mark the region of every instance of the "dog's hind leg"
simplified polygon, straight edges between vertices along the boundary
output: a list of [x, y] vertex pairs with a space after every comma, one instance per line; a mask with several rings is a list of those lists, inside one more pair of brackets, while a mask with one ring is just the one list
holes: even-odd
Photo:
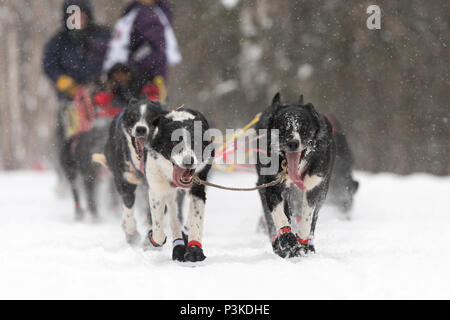
[[263, 189], [259, 191], [259, 192], [263, 208], [264, 220], [265, 223], [264, 226], [268, 235], [269, 235], [270, 239], [274, 239], [276, 236], [276, 230], [271, 211], [268, 207], [266, 196], [266, 190]]
[[96, 192], [96, 179], [95, 174], [96, 173], [92, 172], [83, 176], [83, 181], [85, 189], [87, 200], [89, 210], [93, 217], [97, 218], [98, 211], [97, 213]]
[[71, 184], [71, 188], [74, 201], [75, 211], [75, 219], [77, 220], [81, 220], [83, 217], [83, 211], [81, 207], [79, 192], [76, 186], [76, 185], [75, 181], [71, 181], [70, 184]]
[[79, 192], [76, 183], [77, 174], [78, 170], [78, 165], [73, 156], [72, 150], [72, 144], [75, 143], [71, 140], [64, 142], [61, 149], [60, 154], [60, 160], [61, 166], [68, 181], [71, 187], [72, 194], [74, 202], [75, 214], [75, 219], [80, 221], [83, 217], [83, 211], [81, 207]]

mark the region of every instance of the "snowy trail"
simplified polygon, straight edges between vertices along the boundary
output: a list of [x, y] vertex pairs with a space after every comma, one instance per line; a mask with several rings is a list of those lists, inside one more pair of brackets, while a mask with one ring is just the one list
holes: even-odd
[[[294, 262], [282, 260], [274, 255], [265, 236], [255, 231], [261, 209], [257, 193], [236, 193], [210, 189], [206, 211], [204, 244], [207, 261], [202, 267], [190, 268], [172, 262], [170, 244], [161, 251], [146, 252], [126, 245], [117, 215], [102, 211], [102, 223], [94, 224], [88, 220], [80, 223], [73, 222], [71, 199], [58, 199], [53, 191], [56, 179], [52, 173], [17, 172], [0, 174], [0, 298], [76, 298], [165, 299], [270, 299], [363, 298], [450, 298], [450, 178], [438, 178], [427, 175], [403, 177], [388, 174], [372, 175], [361, 173], [356, 175], [362, 186], [356, 198], [352, 221], [348, 221], [332, 208], [325, 207], [319, 218], [316, 235], [317, 254]], [[213, 181], [227, 185], [252, 186], [256, 177], [249, 174], [231, 174], [215, 173]]]

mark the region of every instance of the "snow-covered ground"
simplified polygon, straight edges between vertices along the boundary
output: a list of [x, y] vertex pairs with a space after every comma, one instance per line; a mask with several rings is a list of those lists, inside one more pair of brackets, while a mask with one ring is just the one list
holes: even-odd
[[[256, 227], [261, 211], [257, 193], [236, 193], [209, 189], [204, 244], [207, 261], [203, 266], [191, 268], [172, 262], [170, 244], [161, 251], [145, 252], [141, 249], [129, 247], [125, 242], [117, 213], [107, 212], [103, 205], [101, 222], [95, 224], [88, 220], [77, 223], [73, 221], [71, 198], [58, 199], [53, 190], [57, 178], [51, 173], [0, 173], [0, 298], [48, 298], [201, 299], [272, 299], [429, 298], [450, 298], [450, 178], [438, 178], [423, 174], [404, 177], [387, 174], [373, 175], [362, 173], [357, 174], [361, 187], [356, 199], [352, 221], [345, 220], [335, 209], [326, 207], [322, 210], [316, 233], [317, 254], [295, 261], [286, 261], [274, 255], [266, 237], [256, 232]], [[229, 185], [251, 186], [255, 180], [254, 175], [215, 173], [213, 181]]]

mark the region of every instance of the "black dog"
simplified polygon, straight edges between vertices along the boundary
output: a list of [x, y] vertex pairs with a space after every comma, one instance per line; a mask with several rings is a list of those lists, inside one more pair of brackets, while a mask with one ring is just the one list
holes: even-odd
[[[211, 142], [203, 139], [205, 133], [209, 128], [208, 122], [201, 113], [184, 108], [162, 115], [152, 123], [157, 127], [151, 143], [151, 147], [148, 152], [148, 162], [146, 175], [149, 187], [149, 193], [153, 224], [152, 230], [149, 235], [149, 239], [152, 245], [156, 247], [163, 245], [166, 241], [166, 236], [163, 229], [164, 221], [164, 211], [166, 207], [170, 219], [173, 238], [173, 260], [193, 262], [203, 261], [205, 257], [202, 247], [202, 236], [206, 195], [204, 186], [193, 183], [194, 174], [206, 182], [211, 167], [214, 151], [207, 152]], [[187, 223], [189, 234], [188, 238], [183, 232], [180, 220], [176, 216], [176, 202], [180, 201], [179, 190], [185, 190], [190, 198], [190, 210]]]
[[[271, 238], [274, 252], [282, 257], [295, 257], [310, 252], [314, 252], [313, 238], [317, 219], [319, 211], [326, 197], [335, 157], [335, 146], [332, 136], [332, 126], [326, 118], [317, 112], [312, 104], [303, 104], [303, 96], [298, 104], [281, 104], [279, 93], [274, 98], [272, 104], [262, 115], [256, 130], [268, 129], [268, 155], [271, 159], [270, 163], [262, 160], [259, 154], [256, 167], [258, 174], [258, 185], [266, 184], [277, 179], [283, 169], [283, 162], [287, 167], [288, 178], [284, 183], [260, 190], [260, 194], [264, 211], [269, 234]], [[301, 212], [291, 212], [289, 203], [290, 193], [294, 186], [304, 191]], [[274, 138], [270, 132], [274, 129], [278, 129], [278, 134]], [[274, 160], [277, 164], [274, 169]], [[298, 220], [298, 225], [294, 223]]]
[[[78, 220], [82, 219], [84, 215], [80, 200], [80, 190], [77, 179], [81, 175], [82, 186], [86, 194], [88, 209], [95, 220], [98, 217], [96, 195], [96, 187], [100, 173], [100, 166], [91, 161], [92, 155], [97, 152], [101, 152], [106, 141], [108, 129], [108, 124], [102, 119], [94, 121], [92, 129], [75, 136], [66, 139], [60, 138], [60, 160], [63, 171], [70, 184], [75, 205], [75, 218]], [[64, 137], [64, 133], [59, 133], [60, 137]]]
[[166, 112], [162, 106], [156, 102], [133, 100], [128, 108], [114, 119], [110, 126], [109, 137], [105, 147], [104, 148], [106, 164], [113, 174], [116, 188], [123, 201], [123, 228], [125, 232], [127, 240], [130, 244], [135, 244], [140, 238], [134, 217], [134, 212], [137, 186], [145, 182], [145, 166], [147, 158], [147, 151], [150, 141], [154, 134], [155, 128], [152, 124], [153, 119]]
[[359, 187], [359, 182], [354, 180], [352, 175], [354, 162], [352, 152], [345, 135], [342, 131], [340, 123], [333, 117], [329, 115], [325, 115], [332, 125], [333, 131], [333, 136], [336, 146], [336, 157], [332, 174], [326, 202], [330, 204], [338, 207], [340, 211], [348, 215], [353, 205], [353, 198]]

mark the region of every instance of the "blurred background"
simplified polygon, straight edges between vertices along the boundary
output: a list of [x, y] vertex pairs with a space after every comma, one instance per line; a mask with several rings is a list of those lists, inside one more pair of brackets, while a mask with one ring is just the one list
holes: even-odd
[[[353, 150], [357, 169], [372, 172], [392, 172], [400, 174], [423, 172], [439, 175], [450, 175], [450, 51], [450, 2], [446, 0], [426, 1], [410, 0], [390, 1], [244, 0], [172, 0], [175, 14], [174, 26], [184, 59], [182, 64], [171, 70], [169, 78], [169, 103], [173, 108], [183, 104], [203, 111], [214, 126], [222, 129], [242, 127], [267, 106], [275, 93], [280, 90], [285, 100], [296, 101], [301, 92], [320, 112], [332, 114], [339, 120]], [[41, 63], [44, 43], [61, 27], [61, 0], [0, 0], [0, 170], [48, 168], [53, 166], [54, 125], [57, 105], [54, 90], [43, 74]], [[127, 0], [93, 0], [98, 21], [112, 27]], [[381, 30], [368, 30], [366, 7], [374, 3], [381, 7]]]

